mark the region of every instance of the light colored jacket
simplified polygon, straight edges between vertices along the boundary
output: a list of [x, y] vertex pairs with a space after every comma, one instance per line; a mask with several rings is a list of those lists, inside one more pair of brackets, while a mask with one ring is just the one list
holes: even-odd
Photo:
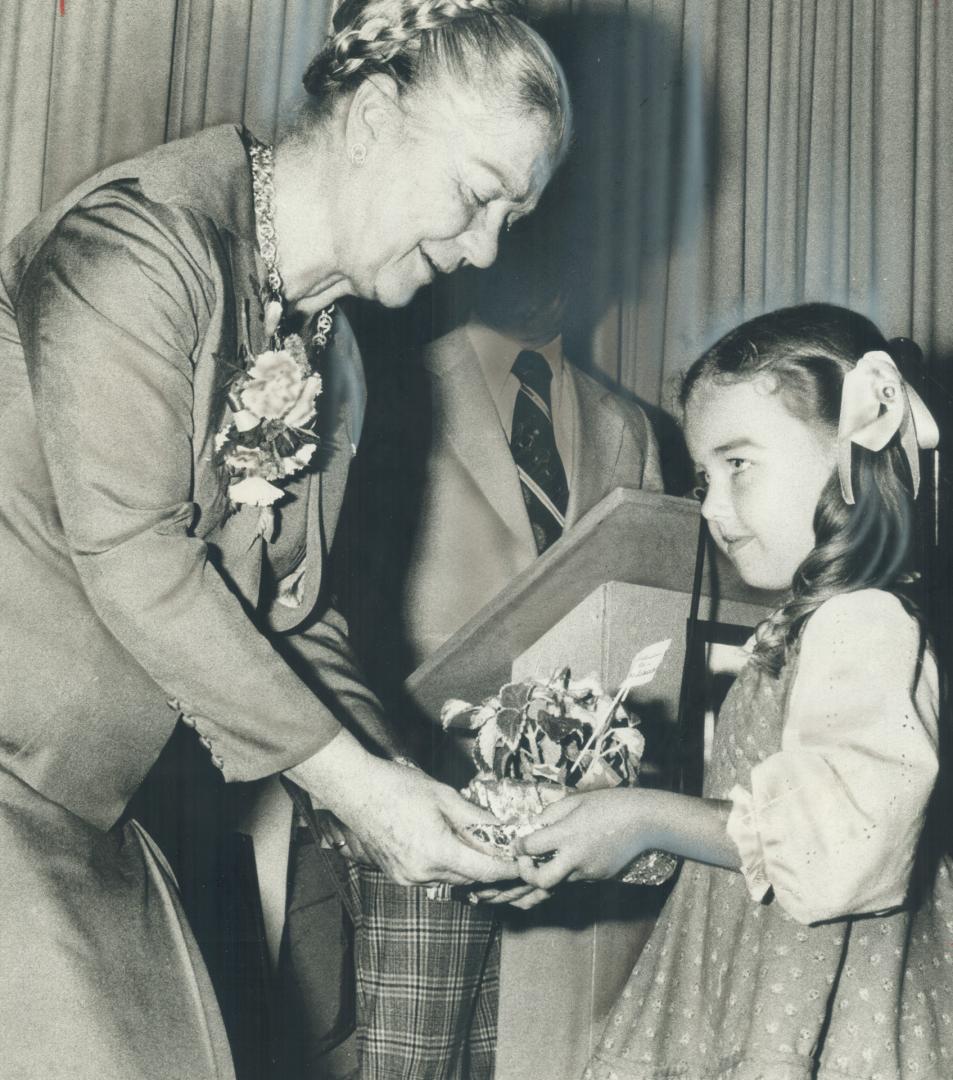
[[[421, 513], [405, 588], [405, 622], [416, 665], [432, 653], [538, 556], [512, 453], [473, 347], [465, 331], [459, 328], [430, 344], [423, 361], [432, 381], [433, 427]], [[617, 486], [662, 491], [658, 449], [650, 424], [640, 408], [613, 393], [568, 363], [574, 449], [566, 521], [567, 529]]]

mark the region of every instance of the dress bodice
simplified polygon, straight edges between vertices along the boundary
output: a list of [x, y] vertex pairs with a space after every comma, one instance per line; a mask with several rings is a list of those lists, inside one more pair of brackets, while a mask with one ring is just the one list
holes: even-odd
[[793, 664], [787, 664], [778, 677], [773, 676], [749, 660], [740, 671], [729, 691], [719, 712], [711, 761], [706, 769], [705, 797], [725, 799], [736, 784], [749, 788], [751, 769], [780, 748], [786, 698], [793, 675]]

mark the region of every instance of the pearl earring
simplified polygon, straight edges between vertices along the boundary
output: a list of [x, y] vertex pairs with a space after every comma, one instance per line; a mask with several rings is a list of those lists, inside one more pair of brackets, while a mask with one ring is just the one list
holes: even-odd
[[367, 148], [365, 144], [361, 143], [356, 143], [351, 148], [349, 152], [349, 158], [352, 164], [358, 167], [362, 166], [366, 160], [367, 154]]

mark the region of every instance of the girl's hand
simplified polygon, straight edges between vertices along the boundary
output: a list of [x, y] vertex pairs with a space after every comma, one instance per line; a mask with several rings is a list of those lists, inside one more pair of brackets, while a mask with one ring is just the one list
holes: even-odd
[[[571, 795], [549, 806], [541, 816], [543, 828], [517, 840], [514, 844], [520, 875], [527, 884], [546, 892], [562, 881], [601, 880], [613, 878], [641, 852], [654, 846], [639, 789], [617, 788]], [[537, 864], [533, 858], [554, 853], [553, 858]]]

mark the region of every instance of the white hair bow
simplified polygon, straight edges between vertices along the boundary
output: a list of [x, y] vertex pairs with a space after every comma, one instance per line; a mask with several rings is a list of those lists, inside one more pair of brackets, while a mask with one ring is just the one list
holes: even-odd
[[838, 469], [842, 495], [847, 504], [854, 505], [851, 471], [851, 445], [856, 444], [875, 452], [882, 450], [898, 431], [911, 472], [914, 497], [918, 494], [920, 477], [918, 450], [935, 448], [939, 441], [939, 432], [933, 417], [916, 391], [906, 384], [891, 357], [885, 351], [872, 351], [865, 354], [844, 378], [838, 432]]

